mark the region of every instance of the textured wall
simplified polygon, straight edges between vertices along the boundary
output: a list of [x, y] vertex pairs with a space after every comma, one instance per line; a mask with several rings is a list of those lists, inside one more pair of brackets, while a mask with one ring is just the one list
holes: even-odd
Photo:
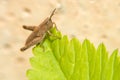
[[23, 45], [25, 41], [25, 40], [30, 33], [30, 31], [27, 31], [22, 28], [22, 24], [29, 25], [39, 25], [43, 19], [44, 20], [47, 16], [49, 16], [51, 12], [54, 8], [57, 8], [56, 14], [54, 15], [53, 20], [57, 24], [58, 28], [63, 34], [67, 34], [70, 37], [76, 37], [80, 39], [82, 41], [86, 38], [87, 38], [97, 46], [98, 46], [99, 43], [104, 42], [107, 47], [107, 49], [111, 52], [116, 48], [120, 49], [120, 0], [0, 0], [0, 80], [27, 80], [26, 75], [26, 71], [29, 67], [30, 65], [29, 61], [29, 57], [32, 56], [31, 50], [32, 48], [24, 52], [20, 52], [19, 50]]

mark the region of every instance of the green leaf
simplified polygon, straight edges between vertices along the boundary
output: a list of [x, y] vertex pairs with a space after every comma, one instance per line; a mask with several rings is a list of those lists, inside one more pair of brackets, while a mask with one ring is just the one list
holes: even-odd
[[[30, 59], [31, 64], [33, 68], [32, 70], [28, 70], [27, 75], [29, 78], [29, 80], [65, 80], [65, 78], [62, 71], [61, 70], [60, 66], [57, 64], [60, 64], [56, 61], [54, 56], [51, 50], [47, 44], [49, 44], [48, 40], [47, 42], [46, 40], [44, 44], [45, 50], [45, 52], [40, 52], [42, 51], [43, 51], [40, 46], [38, 46], [35, 48], [33, 50], [35, 56]], [[38, 52], [40, 53], [38, 54], [37, 54]], [[39, 51], [40, 49], [41, 51]]]
[[97, 51], [95, 55], [95, 64], [94, 71], [94, 75], [93, 75], [91, 80], [102, 80], [102, 76], [104, 76], [103, 73], [105, 66], [106, 63], [108, 59], [108, 54], [105, 47], [103, 43], [99, 45]]
[[76, 38], [72, 38], [70, 41], [67, 36], [64, 36], [62, 37], [61, 33], [54, 28], [53, 27], [50, 31], [56, 36], [60, 37], [59, 38], [47, 35], [42, 44], [43, 45], [38, 44], [37, 46], [33, 48], [33, 53], [34, 55], [30, 60], [32, 68], [27, 71], [27, 75], [29, 80], [120, 80], [120, 75], [119, 77], [120, 71], [120, 56], [116, 55], [118, 54], [118, 50], [115, 50], [110, 57], [111, 58], [108, 58], [108, 54], [109, 54], [106, 50], [106, 49], [103, 43], [99, 45], [97, 49], [94, 46], [90, 41], [86, 39], [81, 45], [80, 41]]
[[[114, 78], [116, 71], [115, 73], [115, 69], [117, 61], [116, 62], [117, 58], [117, 54], [118, 52], [119, 51], [115, 50], [110, 57], [110, 58], [107, 62], [105, 68], [102, 78], [102, 80], [115, 80]], [[118, 80], [120, 79], [115, 79]]]

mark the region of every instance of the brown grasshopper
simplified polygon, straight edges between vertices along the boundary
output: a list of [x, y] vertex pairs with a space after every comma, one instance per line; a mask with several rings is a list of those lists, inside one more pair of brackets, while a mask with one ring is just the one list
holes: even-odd
[[49, 18], [48, 16], [39, 26], [29, 26], [23, 25], [23, 28], [28, 30], [33, 31], [29, 36], [26, 41], [25, 46], [20, 49], [22, 51], [24, 51], [30, 47], [34, 45], [42, 42], [45, 37], [46, 33], [49, 33], [47, 34], [52, 35], [49, 31], [53, 26], [55, 24], [54, 21], [53, 23], [51, 19], [54, 14], [54, 13], [56, 9], [54, 9]]

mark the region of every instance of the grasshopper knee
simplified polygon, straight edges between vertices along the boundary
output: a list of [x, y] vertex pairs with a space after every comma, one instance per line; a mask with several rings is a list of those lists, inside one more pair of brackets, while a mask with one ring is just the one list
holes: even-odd
[[21, 51], [25, 51], [27, 48], [28, 47], [23, 47], [19, 50]]
[[27, 29], [27, 26], [25, 25], [22, 26], [24, 27], [22, 28]]

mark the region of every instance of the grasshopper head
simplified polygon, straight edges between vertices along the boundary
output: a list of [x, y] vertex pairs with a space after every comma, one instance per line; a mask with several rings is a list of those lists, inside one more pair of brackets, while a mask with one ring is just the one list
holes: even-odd
[[54, 13], [56, 9], [57, 8], [55, 8], [48, 19], [47, 23], [48, 27], [48, 29], [52, 28], [54, 23], [52, 21], [52, 19], [51, 19], [54, 14]]

